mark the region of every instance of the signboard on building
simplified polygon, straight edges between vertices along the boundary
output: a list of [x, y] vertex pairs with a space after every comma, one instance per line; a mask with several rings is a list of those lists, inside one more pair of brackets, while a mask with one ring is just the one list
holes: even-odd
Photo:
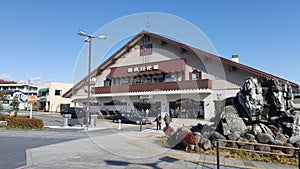
[[133, 73], [133, 72], [135, 73], [148, 71], [157, 70], [159, 69], [159, 65], [157, 64], [158, 65], [154, 65], [142, 66], [132, 67], [128, 68], [127, 72], [129, 73]]
[[152, 53], [152, 44], [142, 44], [144, 45], [140, 45], [140, 56], [151, 55]]

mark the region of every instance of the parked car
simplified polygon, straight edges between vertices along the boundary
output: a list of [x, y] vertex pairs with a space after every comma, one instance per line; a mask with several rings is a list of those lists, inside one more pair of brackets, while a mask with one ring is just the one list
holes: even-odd
[[111, 120], [114, 118], [112, 117], [116, 115], [116, 113], [112, 111], [105, 111], [103, 110], [99, 112], [101, 113], [98, 114], [98, 118], [101, 119], [106, 119]]
[[71, 119], [73, 119], [84, 118], [86, 115], [86, 110], [85, 108], [75, 107], [70, 107], [65, 109], [60, 113], [63, 117], [66, 114], [71, 114]]
[[147, 119], [143, 117], [139, 114], [134, 112], [130, 113], [121, 113], [114, 116], [113, 117], [112, 121], [115, 122], [119, 122], [120, 119], [122, 123], [139, 124], [140, 124], [141, 121], [142, 123], [143, 124], [147, 124], [151, 122]]

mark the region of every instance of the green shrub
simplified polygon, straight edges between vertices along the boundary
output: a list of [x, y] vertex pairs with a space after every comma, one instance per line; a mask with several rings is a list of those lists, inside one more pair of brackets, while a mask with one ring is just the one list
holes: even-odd
[[42, 129], [44, 127], [43, 120], [34, 118], [31, 119], [27, 117], [23, 116], [12, 117], [8, 115], [1, 115], [0, 113], [0, 121], [7, 121], [8, 125], [5, 127], [9, 128], [13, 128], [28, 129]]
[[14, 118], [11, 118], [9, 122], [8, 121], [8, 126], [12, 128], [16, 128], [29, 129], [39, 129], [43, 128], [44, 125], [42, 120], [40, 119], [32, 118], [32, 119], [25, 117], [18, 116]]
[[7, 121], [11, 118], [9, 117], [11, 116], [7, 115], [0, 114], [0, 121]]

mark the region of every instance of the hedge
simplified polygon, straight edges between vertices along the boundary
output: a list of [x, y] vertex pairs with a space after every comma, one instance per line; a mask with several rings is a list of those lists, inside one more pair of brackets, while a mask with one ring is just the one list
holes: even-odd
[[43, 120], [35, 118], [31, 118], [31, 119], [25, 116], [22, 116], [12, 117], [8, 115], [0, 115], [0, 121], [7, 121], [7, 128], [12, 128], [29, 129], [42, 129], [44, 127]]

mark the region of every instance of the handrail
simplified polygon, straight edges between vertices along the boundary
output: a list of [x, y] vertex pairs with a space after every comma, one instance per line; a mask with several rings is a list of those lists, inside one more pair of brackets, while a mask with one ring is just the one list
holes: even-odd
[[267, 144], [258, 143], [248, 142], [244, 142], [240, 141], [228, 140], [220, 139], [217, 141], [228, 142], [236, 143], [249, 144], [253, 145], [266, 146], [278, 148], [283, 148], [288, 149], [299, 150], [299, 148], [286, 146], [282, 146]]
[[296, 153], [292, 154], [284, 154], [271, 152], [263, 151], [253, 150], [237, 148], [221, 146], [219, 146], [219, 142], [226, 142], [237, 143], [253, 145], [264, 146], [273, 147], [277, 148], [290, 149], [298, 151], [298, 165], [299, 169], [300, 169], [300, 149], [298, 148], [286, 146], [282, 146], [267, 144], [257, 143], [247, 142], [231, 140], [218, 139], [216, 143], [217, 143], [217, 150], [216, 148], [217, 154], [217, 169], [221, 168], [218, 166], [220, 165], [219, 160], [220, 162], [219, 155], [219, 148], [233, 150], [237, 150], [241, 151], [257, 153], [264, 154], [277, 155], [290, 157], [295, 156]]
[[233, 150], [242, 150], [243, 151], [257, 153], [264, 154], [279, 155], [291, 157], [295, 155], [288, 154], [284, 154], [271, 152], [263, 151], [254, 150], [242, 149], [229, 147], [219, 146], [219, 148], [221, 148]]

